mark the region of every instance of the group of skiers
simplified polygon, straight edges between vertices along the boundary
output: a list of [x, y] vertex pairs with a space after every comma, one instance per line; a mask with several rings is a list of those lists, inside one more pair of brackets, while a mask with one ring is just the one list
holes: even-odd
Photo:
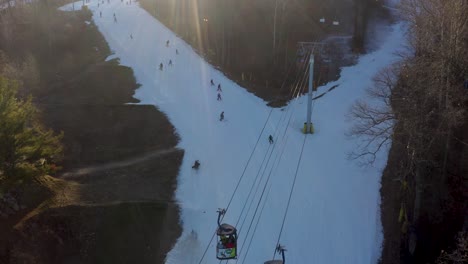
[[[217, 95], [217, 100], [220, 101], [222, 100], [221, 94], [222, 90], [221, 88], [221, 84], [218, 84], [217, 89], [218, 94]], [[212, 78], [210, 81], [211, 86], [215, 86], [215, 84]]]
[[[218, 84], [217, 89], [217, 99], [218, 101], [222, 101], [221, 92], [222, 92], [221, 85], [222, 84]], [[222, 111], [220, 115], [219, 121], [223, 121], [224, 119], [224, 111]], [[212, 78], [210, 81], [210, 85], [213, 86], [215, 86], [215, 84]]]
[[[98, 0], [98, 4], [97, 6], [99, 9], [100, 5], [100, 4], [104, 4], [105, 2], [104, 0], [100, 1], [101, 0]], [[117, 19], [115, 13], [114, 14], [113, 19], [114, 17], [114, 22], [117, 23]], [[132, 1], [133, 0], [130, 0], [125, 3], [128, 5], [130, 5]], [[84, 2], [89, 3], [90, 3], [91, 0], [87, 0]], [[102, 17], [102, 11], [100, 11], [100, 17]], [[110, 0], [107, 0], [107, 3], [110, 3]], [[120, 1], [123, 2], [123, 0]]]
[[[159, 70], [162, 71], [163, 71], [164, 66], [162, 62], [161, 62], [159, 66]], [[170, 42], [168, 39], [166, 42], [166, 47], [169, 47], [170, 46]], [[168, 65], [168, 66], [172, 66], [173, 64], [171, 59], [170, 58]], [[175, 49], [176, 56], [177, 55], [179, 54], [178, 49]]]

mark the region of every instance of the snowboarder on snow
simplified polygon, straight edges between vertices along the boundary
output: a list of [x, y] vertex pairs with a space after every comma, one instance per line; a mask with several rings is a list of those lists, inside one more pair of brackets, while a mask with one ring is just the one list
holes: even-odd
[[172, 60], [169, 60], [169, 64], [167, 65], [172, 66]]
[[217, 98], [218, 101], [222, 100], [221, 95], [222, 94], [218, 93]]
[[224, 111], [222, 111], [220, 115], [220, 119], [218, 120], [223, 121], [224, 119]]
[[160, 71], [164, 70], [163, 69], [163, 65], [164, 64], [160, 63], [159, 68]]
[[269, 143], [271, 144], [275, 143], [274, 142], [272, 135], [269, 135], [268, 140], [269, 138]]
[[214, 83], [212, 78], [210, 82], [211, 86], [214, 86]]
[[199, 160], [195, 160], [194, 165], [191, 167], [194, 169], [198, 169], [200, 165], [200, 164]]

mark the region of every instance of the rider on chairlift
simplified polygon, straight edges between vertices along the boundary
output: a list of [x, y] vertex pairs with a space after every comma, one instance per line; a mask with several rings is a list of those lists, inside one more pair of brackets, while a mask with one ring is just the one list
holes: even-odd
[[221, 218], [225, 213], [227, 211], [224, 209], [220, 209], [216, 212], [218, 212], [218, 227], [217, 231], [218, 241], [216, 251], [216, 257], [221, 260], [226, 259], [233, 259], [237, 257], [237, 232], [236, 228], [226, 223], [220, 224]]

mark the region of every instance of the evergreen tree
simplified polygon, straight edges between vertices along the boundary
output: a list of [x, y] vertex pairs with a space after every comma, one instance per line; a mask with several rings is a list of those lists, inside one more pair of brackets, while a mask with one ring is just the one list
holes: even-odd
[[13, 186], [30, 180], [36, 176], [53, 171], [57, 168], [54, 163], [59, 159], [62, 149], [60, 142], [62, 135], [54, 135], [53, 131], [45, 129], [40, 123], [38, 119], [38, 110], [33, 106], [31, 96], [26, 100], [19, 99], [17, 96], [18, 92], [18, 86], [16, 82], [0, 77], [0, 189], [7, 189]]

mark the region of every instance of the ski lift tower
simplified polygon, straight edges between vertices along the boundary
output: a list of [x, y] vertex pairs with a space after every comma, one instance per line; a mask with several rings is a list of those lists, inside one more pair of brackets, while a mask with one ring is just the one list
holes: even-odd
[[299, 53], [305, 54], [309, 54], [309, 76], [308, 93], [307, 116], [306, 122], [304, 124], [303, 132], [306, 134], [314, 134], [314, 128], [311, 119], [312, 102], [313, 86], [314, 60], [316, 55], [320, 56], [322, 53], [324, 45], [322, 42], [298, 42]]

